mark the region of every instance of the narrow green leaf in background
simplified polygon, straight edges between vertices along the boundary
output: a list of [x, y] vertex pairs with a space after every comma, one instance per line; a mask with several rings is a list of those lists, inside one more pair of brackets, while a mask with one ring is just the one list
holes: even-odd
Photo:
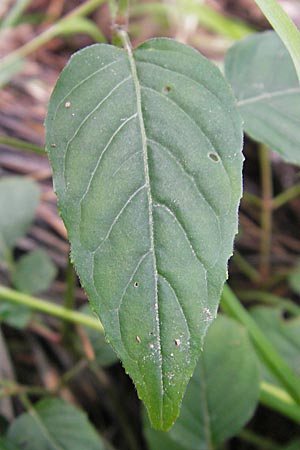
[[257, 404], [259, 395], [259, 375], [257, 359], [248, 337], [246, 329], [233, 320], [220, 315], [208, 332], [203, 353], [200, 358], [195, 372], [188, 386], [179, 418], [172, 429], [167, 434], [151, 429], [147, 420], [146, 423], [145, 434], [151, 450], [204, 450], [213, 449], [227, 439], [237, 434], [253, 414]]
[[[12, 248], [16, 243], [19, 238], [25, 235], [34, 218], [40, 195], [40, 192], [37, 184], [31, 180], [20, 177], [10, 177], [0, 179], [0, 244], [8, 248]], [[1, 254], [1, 247], [0, 249], [0, 256]], [[4, 251], [2, 247], [2, 252]]]
[[9, 442], [18, 446], [25, 450], [81, 450], [85, 449], [92, 450], [105, 450], [101, 440], [94, 428], [88, 421], [86, 416], [83, 412], [61, 400], [57, 399], [46, 399], [37, 403], [34, 408], [30, 413], [24, 413], [13, 422], [8, 431], [7, 437]]
[[15, 265], [12, 278], [12, 282], [15, 288], [20, 291], [29, 294], [37, 294], [48, 289], [55, 278], [57, 273], [56, 267], [46, 252], [41, 249], [37, 249], [28, 253], [20, 258]]
[[238, 42], [228, 51], [225, 62], [225, 75], [232, 86], [237, 99], [237, 104], [243, 119], [245, 132], [254, 139], [267, 145], [272, 149], [277, 151], [285, 160], [291, 163], [300, 164], [300, 85], [291, 57], [281, 41], [274, 31], [254, 34]]
[[293, 61], [298, 77], [300, 82], [300, 33], [297, 27], [280, 4], [280, 2], [276, 0], [255, 0], [255, 1], [276, 32], [279, 36], [289, 52]]
[[223, 284], [227, 276], [227, 262], [232, 252], [233, 239], [237, 229], [237, 212], [241, 191], [242, 154], [242, 126], [229, 87], [217, 68], [195, 50], [170, 39], [155, 39], [145, 42], [133, 52], [123, 34], [126, 50], [106, 45], [93, 45], [75, 54], [61, 75], [51, 99], [46, 122], [46, 143], [53, 169], [55, 189], [58, 195], [61, 213], [68, 231], [72, 249], [71, 254], [83, 285], [95, 311], [99, 315], [107, 336], [136, 385], [139, 397], [145, 402], [154, 427], [168, 429], [175, 421], [187, 383], [193, 372], [203, 344], [203, 338], [209, 325], [215, 317]]
[[[285, 361], [293, 370], [296, 376], [300, 379], [300, 316], [292, 319], [284, 319], [282, 316], [282, 312], [280, 309], [267, 307], [256, 307], [251, 309], [251, 315], [259, 326], [263, 329], [265, 334]], [[278, 380], [268, 369], [263, 363], [262, 366], [263, 379], [277, 385], [279, 384]]]
[[30, 321], [32, 317], [32, 310], [26, 307], [14, 304], [1, 299], [0, 304], [0, 323], [4, 322], [13, 327], [21, 329], [26, 328]]

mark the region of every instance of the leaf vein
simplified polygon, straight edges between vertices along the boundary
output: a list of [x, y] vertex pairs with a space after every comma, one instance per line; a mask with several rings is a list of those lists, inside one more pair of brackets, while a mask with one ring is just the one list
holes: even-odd
[[[132, 51], [130, 43], [126, 37], [124, 37], [125, 45], [127, 51], [133, 79], [135, 88], [137, 109], [139, 120], [141, 135], [143, 153], [144, 163], [144, 169], [145, 181], [147, 186], [149, 227], [150, 235], [150, 246], [152, 251], [152, 255], [155, 295], [154, 305], [158, 344], [160, 351], [161, 356], [161, 339], [160, 322], [158, 300], [158, 285], [157, 264], [154, 246], [154, 234], [152, 202], [152, 195], [151, 190], [149, 169], [148, 154], [147, 141], [145, 128], [142, 109], [141, 88], [140, 82], [138, 78], [135, 60]], [[160, 405], [160, 419], [163, 424], [163, 399], [164, 389], [162, 371], [162, 358], [159, 358], [160, 364], [160, 387], [162, 399], [162, 403]]]
[[93, 109], [93, 110], [88, 113], [75, 131], [73, 135], [67, 143], [63, 161], [63, 176], [65, 184], [65, 188], [66, 186], [66, 163], [67, 155], [69, 151], [70, 145], [75, 138], [78, 134], [81, 129], [84, 125], [95, 112], [105, 103], [116, 90], [130, 79], [131, 79], [131, 76], [129, 76], [123, 80], [119, 83], [111, 90], [109, 92]]
[[73, 87], [62, 99], [58, 104], [53, 116], [53, 121], [55, 120], [58, 110], [61, 105], [69, 96], [71, 94], [87, 81], [91, 79], [91, 78], [114, 64], [122, 61], [122, 59], [120, 59], [113, 61], [114, 62], [108, 64], [93, 72], [74, 86]]
[[187, 242], [193, 255], [199, 262], [203, 268], [205, 272], [206, 273], [207, 273], [207, 269], [205, 264], [201, 257], [197, 254], [194, 248], [185, 228], [174, 212], [166, 205], [161, 203], [154, 203], [152, 207], [156, 207], [161, 208], [165, 210], [173, 217], [175, 221], [179, 226], [181, 230], [184, 235]]
[[167, 279], [165, 275], [163, 275], [159, 272], [158, 271], [158, 276], [162, 278], [163, 281], [167, 284], [169, 288], [172, 292], [176, 300], [182, 315], [184, 319], [185, 324], [188, 332], [188, 346], [190, 346], [190, 342], [191, 334], [192, 334], [190, 330], [189, 323], [188, 324], [187, 316], [185, 312], [183, 304], [180, 302], [179, 297], [174, 287], [171, 282]]
[[[93, 180], [97, 170], [100, 164], [104, 154], [106, 153], [115, 137], [118, 135], [125, 125], [137, 116], [137, 114], [135, 113], [124, 121], [115, 131], [109, 139], [103, 150], [100, 155], [96, 164], [93, 170], [85, 191], [82, 196], [79, 202], [81, 207], [82, 202], [88, 193]], [[81, 221], [81, 216], [80, 219]]]
[[237, 101], [237, 105], [240, 107], [249, 104], [259, 102], [265, 100], [271, 100], [274, 98], [280, 97], [286, 95], [300, 94], [300, 88], [298, 87], [294, 87], [296, 88], [292, 88], [284, 90], [274, 92], [270, 92], [259, 95], [241, 100]]
[[129, 161], [137, 155], [143, 153], [139, 150], [130, 155], [127, 159], [123, 161], [121, 165], [116, 170], [112, 175], [113, 178], [119, 171], [120, 171], [122, 167], [128, 163], [128, 161]]
[[217, 95], [216, 93], [215, 93], [204, 84], [201, 83], [193, 78], [190, 77], [176, 70], [167, 68], [168, 67], [164, 67], [159, 64], [148, 61], [139, 61], [139, 64], [146, 64], [158, 67], [163, 70], [166, 71], [177, 74], [177, 75], [181, 76], [186, 79], [190, 82], [194, 83], [198, 86], [203, 89], [203, 88], [214, 97], [218, 100], [222, 107], [223, 105], [223, 104], [221, 100]]
[[212, 205], [205, 196], [204, 196], [196, 182], [195, 178], [189, 173], [183, 165], [176, 157], [172, 152], [171, 150], [166, 147], [166, 146], [155, 140], [147, 138], [148, 142], [152, 142], [157, 145], [164, 149], [167, 154], [172, 158], [181, 169], [185, 175], [186, 176], [190, 179], [194, 186], [201, 199], [205, 201], [205, 202], [212, 211], [217, 220], [219, 226], [219, 217], [218, 213], [214, 208]]
[[207, 134], [193, 118], [176, 102], [168, 97], [162, 94], [158, 91], [152, 88], [142, 85], [142, 89], [150, 91], [164, 99], [165, 101], [169, 102], [177, 107], [189, 120], [190, 121], [197, 127], [201, 134], [205, 138], [209, 145], [211, 149], [212, 150], [216, 152], [218, 154], [217, 150], [216, 149], [211, 140]]
[[142, 256], [139, 260], [130, 276], [128, 281], [121, 295], [119, 305], [117, 309], [118, 313], [120, 311], [124, 298], [129, 287], [139, 268], [146, 257], [151, 253], [151, 249], [144, 254]]
[[131, 202], [136, 195], [146, 187], [148, 187], [144, 184], [134, 191], [134, 193], [128, 198], [126, 202], [119, 211], [113, 220], [113, 221], [110, 226], [106, 235], [102, 241], [100, 243], [92, 252], [94, 254], [98, 251], [107, 240], [109, 237], [114, 227], [122, 215], [124, 211]]

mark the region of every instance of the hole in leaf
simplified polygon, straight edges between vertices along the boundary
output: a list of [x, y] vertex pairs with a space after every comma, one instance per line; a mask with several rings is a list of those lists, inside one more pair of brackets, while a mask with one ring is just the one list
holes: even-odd
[[208, 156], [211, 160], [215, 162], [219, 162], [219, 157], [216, 153], [210, 152], [208, 155]]
[[168, 94], [171, 90], [172, 89], [171, 86], [167, 85], [168, 86], [163, 87], [162, 91], [164, 94]]
[[138, 287], [139, 286], [139, 282], [137, 281], [134, 282], [134, 287]]
[[292, 316], [291, 313], [285, 310], [281, 312], [281, 316], [282, 320], [285, 320], [283, 321], [290, 319], [291, 319]]

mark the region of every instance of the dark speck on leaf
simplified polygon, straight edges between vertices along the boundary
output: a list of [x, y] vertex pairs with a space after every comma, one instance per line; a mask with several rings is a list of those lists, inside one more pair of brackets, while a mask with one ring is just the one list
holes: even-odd
[[168, 86], [163, 87], [162, 91], [164, 94], [168, 94], [171, 90], [172, 89], [171, 86], [167, 85]]

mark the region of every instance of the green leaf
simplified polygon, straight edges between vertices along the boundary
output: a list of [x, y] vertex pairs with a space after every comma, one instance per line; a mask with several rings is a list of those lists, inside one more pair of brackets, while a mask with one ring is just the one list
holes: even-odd
[[295, 68], [297, 72], [299, 81], [300, 81], [300, 34], [298, 29], [296, 25], [289, 16], [277, 0], [255, 0], [257, 4], [263, 13], [277, 33], [280, 37], [284, 44], [288, 50], [293, 60]]
[[[89, 327], [84, 327], [89, 339], [95, 354], [95, 361], [97, 365], [104, 367], [109, 366], [117, 362], [118, 362], [118, 358], [116, 354], [111, 347], [106, 341], [104, 335], [99, 333], [100, 332]], [[92, 317], [94, 316], [90, 309], [89, 305], [85, 305], [79, 310], [83, 313]]]
[[[260, 307], [251, 308], [251, 314], [260, 327], [263, 329], [265, 334], [269, 339], [285, 361], [293, 370], [296, 375], [300, 380], [300, 342], [299, 338], [300, 332], [300, 317], [286, 320], [282, 317], [282, 311], [276, 308]], [[278, 381], [262, 363], [262, 371], [264, 379], [274, 384], [278, 385]]]
[[25, 307], [7, 302], [4, 300], [0, 300], [0, 322], [4, 322], [13, 327], [21, 329], [26, 328], [30, 321], [32, 316], [32, 310], [26, 307]]
[[282, 450], [299, 450], [300, 446], [300, 440], [295, 440], [291, 442], [285, 446], [284, 446]]
[[241, 194], [242, 146], [241, 123], [228, 86], [217, 68], [193, 49], [169, 39], [153, 39], [143, 44], [133, 52], [106, 45], [94, 45], [75, 54], [61, 75], [51, 99], [46, 124], [46, 141], [53, 169], [55, 189], [58, 195], [61, 213], [68, 231], [72, 249], [71, 254], [83, 285], [95, 311], [100, 317], [107, 336], [134, 382], [140, 398], [145, 402], [153, 424], [158, 428], [168, 429], [176, 419], [183, 394], [196, 364], [207, 328], [215, 316], [237, 227], [237, 210]]
[[31, 413], [24, 413], [13, 422], [8, 431], [8, 440], [14, 444], [19, 446], [24, 450], [81, 450], [85, 449], [92, 450], [105, 450], [100, 438], [91, 424], [89, 423], [85, 414], [79, 410], [59, 399], [46, 399], [37, 403]]
[[277, 151], [286, 161], [300, 165], [300, 88], [297, 76], [291, 57], [281, 41], [273, 31], [251, 35], [234, 45], [227, 54], [225, 64], [225, 73], [235, 92], [239, 109], [244, 121], [245, 132], [254, 139], [267, 145], [272, 149]]
[[20, 447], [15, 446], [15, 445], [8, 440], [3, 437], [0, 436], [0, 449], [3, 450], [21, 450]]
[[160, 432], [150, 428], [149, 423], [144, 430], [151, 450], [202, 450], [213, 449], [227, 439], [237, 434], [253, 414], [258, 401], [259, 393], [259, 374], [256, 356], [248, 337], [246, 329], [233, 320], [220, 315], [209, 330], [206, 338], [204, 351], [200, 358], [195, 372], [188, 386], [179, 418], [172, 429], [167, 433]]
[[57, 274], [57, 269], [48, 255], [43, 249], [37, 249], [21, 257], [16, 264], [12, 278], [12, 282], [15, 288], [27, 294], [36, 294], [46, 290], [50, 287]]
[[40, 192], [37, 184], [31, 180], [20, 177], [10, 177], [0, 179], [0, 243], [4, 246], [11, 248], [14, 246], [19, 238], [24, 236], [28, 230], [34, 218], [39, 199]]

